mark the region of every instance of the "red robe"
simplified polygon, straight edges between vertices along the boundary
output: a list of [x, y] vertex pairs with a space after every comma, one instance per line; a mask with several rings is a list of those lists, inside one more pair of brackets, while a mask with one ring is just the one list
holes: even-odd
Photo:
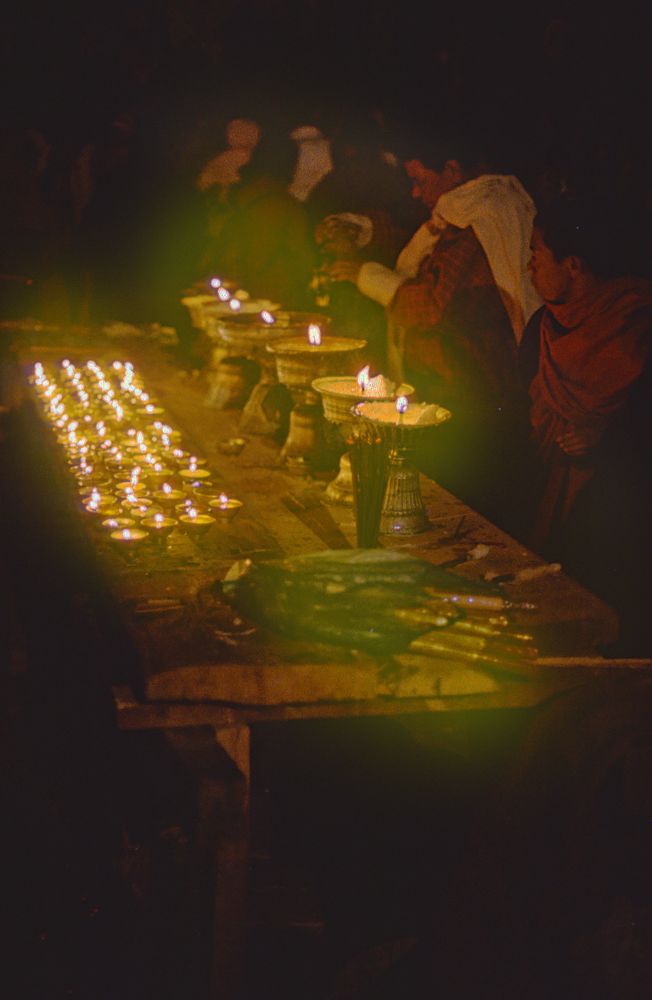
[[626, 402], [630, 391], [642, 374], [652, 349], [652, 282], [636, 278], [620, 278], [601, 284], [598, 290], [571, 304], [548, 307], [543, 313], [540, 330], [540, 354], [538, 371], [530, 387], [531, 406], [530, 417], [534, 440], [545, 470], [545, 479], [535, 515], [530, 544], [537, 550], [544, 549], [555, 528], [566, 521], [580, 493], [593, 477], [594, 463], [591, 454], [578, 460], [566, 455], [556, 443], [559, 436], [572, 428], [586, 429], [603, 435]]

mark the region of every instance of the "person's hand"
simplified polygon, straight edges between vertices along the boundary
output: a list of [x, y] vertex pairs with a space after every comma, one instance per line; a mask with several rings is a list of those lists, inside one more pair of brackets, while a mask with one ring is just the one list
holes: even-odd
[[359, 260], [345, 259], [339, 259], [325, 265], [324, 269], [328, 275], [331, 281], [348, 281], [356, 284], [362, 264]]
[[594, 428], [582, 427], [572, 427], [557, 437], [556, 442], [560, 449], [567, 455], [571, 457], [581, 457], [589, 453], [598, 444], [600, 437], [600, 432]]
[[359, 227], [333, 216], [329, 216], [318, 224], [315, 231], [315, 240], [322, 254], [340, 258], [348, 258], [357, 256], [357, 246], [356, 242], [359, 235]]

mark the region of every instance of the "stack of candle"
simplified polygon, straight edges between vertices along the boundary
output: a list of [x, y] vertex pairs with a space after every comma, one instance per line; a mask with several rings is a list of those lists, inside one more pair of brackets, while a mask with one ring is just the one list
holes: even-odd
[[377, 548], [381, 515], [388, 479], [389, 462], [387, 446], [373, 428], [368, 426], [362, 428], [348, 443], [352, 473], [357, 536], [357, 544], [359, 548]]

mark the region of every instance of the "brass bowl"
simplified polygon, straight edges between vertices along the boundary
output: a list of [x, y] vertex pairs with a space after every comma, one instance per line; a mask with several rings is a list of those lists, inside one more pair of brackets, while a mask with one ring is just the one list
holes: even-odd
[[402, 384], [397, 387], [392, 382], [388, 382], [388, 387], [392, 387], [390, 392], [385, 395], [372, 397], [362, 391], [359, 387], [356, 376], [344, 375], [334, 375], [314, 379], [311, 387], [321, 395], [325, 418], [337, 424], [350, 422], [356, 418], [351, 409], [359, 403], [366, 401], [390, 401], [400, 396], [404, 396], [409, 399], [415, 392], [414, 386]]
[[319, 345], [310, 344], [305, 336], [299, 336], [266, 345], [267, 350], [275, 356], [278, 381], [290, 388], [304, 389], [310, 388], [315, 378], [338, 374], [354, 374], [359, 369], [360, 353], [366, 346], [367, 340], [325, 336]]

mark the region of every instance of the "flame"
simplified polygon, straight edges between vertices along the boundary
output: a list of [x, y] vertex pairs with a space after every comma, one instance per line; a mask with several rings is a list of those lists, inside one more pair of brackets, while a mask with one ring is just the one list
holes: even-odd
[[125, 527], [122, 532], [122, 538], [128, 541], [131, 537], [131, 533], [129, 529]]
[[230, 307], [232, 311], [236, 312], [240, 310], [241, 306], [240, 300], [236, 298], [232, 298], [229, 303], [229, 307]]
[[370, 367], [371, 366], [367, 365], [358, 373], [357, 378], [357, 382], [361, 392], [365, 392], [368, 386], [369, 380], [369, 375]]
[[155, 514], [154, 519], [157, 525], [161, 525], [164, 519], [162, 514], [158, 513], [159, 514]]
[[399, 396], [396, 401], [396, 409], [398, 414], [401, 415], [407, 411], [408, 407], [408, 401], [407, 397], [403, 396]]
[[221, 279], [215, 276], [210, 279], [210, 286], [215, 289], [219, 289], [220, 288], [222, 284]]
[[227, 289], [223, 287], [219, 287], [217, 291], [218, 298], [223, 302], [227, 302], [231, 297], [230, 293]]
[[307, 334], [309, 343], [314, 346], [320, 346], [322, 341], [321, 328], [316, 324], [311, 324], [308, 326], [308, 330]]
[[270, 312], [266, 310], [261, 310], [260, 317], [265, 324], [271, 325], [276, 322], [275, 318]]
[[170, 484], [166, 482], [162, 484], [162, 490], [165, 494], [169, 494], [172, 492], [172, 488]]
[[228, 505], [229, 500], [228, 496], [224, 493], [219, 494], [219, 502], [221, 507], [224, 507]]

